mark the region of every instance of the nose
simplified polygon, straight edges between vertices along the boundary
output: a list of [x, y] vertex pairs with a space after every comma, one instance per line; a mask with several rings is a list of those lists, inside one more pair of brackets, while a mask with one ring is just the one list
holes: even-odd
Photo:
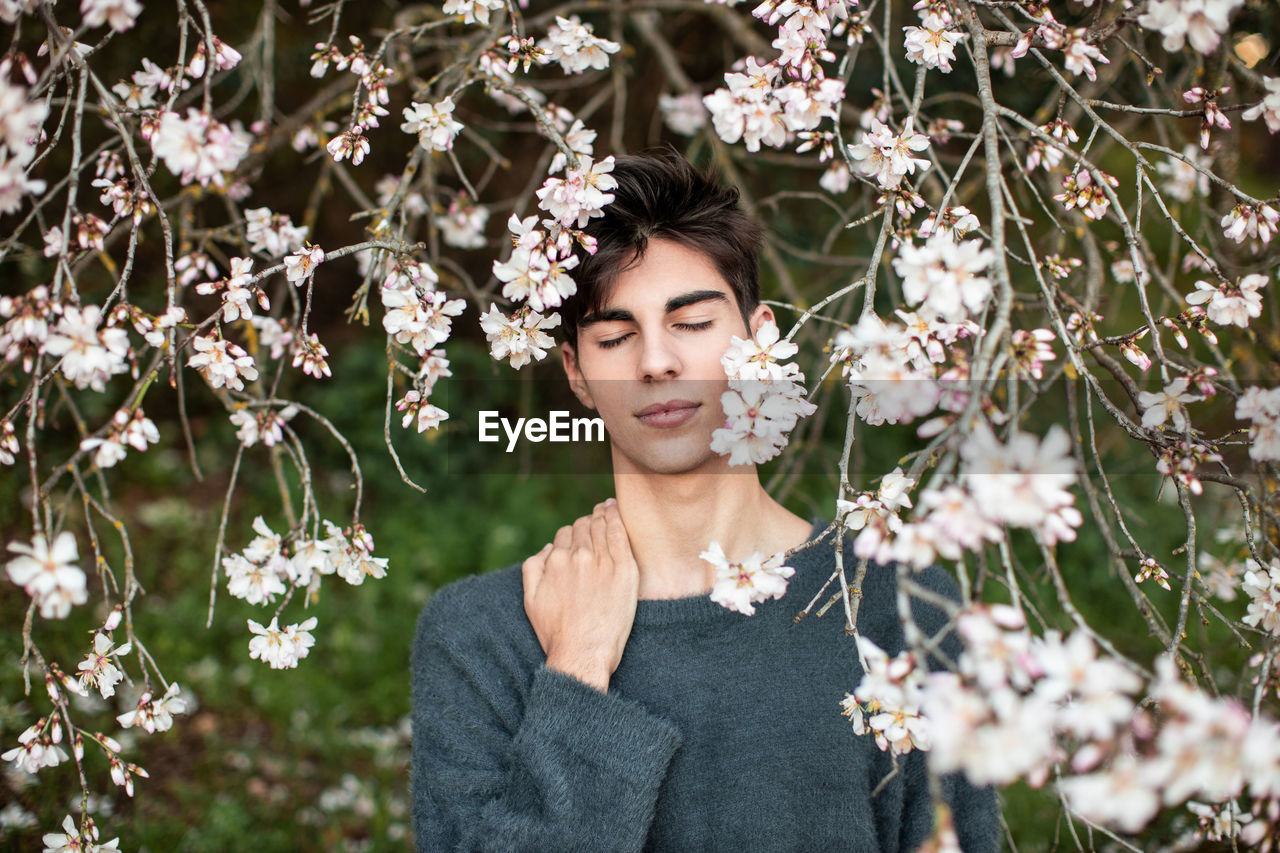
[[663, 379], [673, 379], [680, 375], [682, 364], [670, 335], [663, 332], [644, 336], [638, 367], [639, 378], [643, 381], [655, 381]]

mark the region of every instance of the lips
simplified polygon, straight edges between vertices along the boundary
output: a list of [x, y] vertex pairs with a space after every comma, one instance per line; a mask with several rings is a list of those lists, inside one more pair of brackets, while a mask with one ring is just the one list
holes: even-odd
[[634, 414], [645, 425], [654, 427], [667, 428], [679, 426], [691, 419], [702, 404], [686, 400], [672, 400], [648, 406]]

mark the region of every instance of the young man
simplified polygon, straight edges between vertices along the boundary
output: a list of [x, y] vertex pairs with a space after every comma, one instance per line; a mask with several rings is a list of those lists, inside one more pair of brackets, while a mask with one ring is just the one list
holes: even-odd
[[[574, 393], [603, 419], [609, 435], [616, 495], [576, 521], [520, 566], [461, 581], [437, 592], [423, 611], [413, 652], [413, 804], [415, 839], [423, 850], [785, 850], [910, 851], [931, 835], [936, 812], [920, 752], [901, 758], [898, 772], [869, 737], [855, 737], [838, 703], [862, 676], [855, 645], [839, 617], [793, 619], [801, 604], [833, 571], [830, 541], [792, 556], [794, 595], [760, 604], [754, 617], [730, 611], [709, 600], [715, 570], [698, 555], [716, 540], [730, 561], [787, 550], [817, 536], [825, 527], [792, 514], [763, 491], [753, 468], [732, 468], [710, 448], [712, 431], [725, 421], [719, 400], [728, 383], [720, 358], [734, 336], [754, 335], [774, 314], [759, 302], [756, 262], [758, 231], [729, 192], [676, 158], [619, 158], [615, 200], [589, 228], [600, 247], [578, 270], [579, 293], [564, 305], [563, 365]], [[965, 851], [994, 851], [999, 844], [994, 794], [949, 778], [942, 787]], [[892, 654], [903, 648], [892, 568], [873, 565], [866, 583], [858, 629]], [[946, 619], [937, 609], [917, 602], [916, 617], [926, 631], [938, 632]], [[950, 595], [949, 582], [941, 572], [925, 572], [920, 581]]]

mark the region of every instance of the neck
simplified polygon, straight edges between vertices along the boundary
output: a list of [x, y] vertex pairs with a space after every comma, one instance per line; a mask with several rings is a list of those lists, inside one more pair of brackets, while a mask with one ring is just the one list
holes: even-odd
[[640, 573], [640, 599], [675, 598], [709, 593], [714, 583], [714, 567], [698, 556], [713, 541], [718, 541], [730, 561], [740, 561], [757, 550], [769, 554], [800, 544], [808, 535], [810, 524], [787, 510], [766, 494], [753, 466], [712, 473], [696, 472], [681, 474], [614, 473], [615, 492]]

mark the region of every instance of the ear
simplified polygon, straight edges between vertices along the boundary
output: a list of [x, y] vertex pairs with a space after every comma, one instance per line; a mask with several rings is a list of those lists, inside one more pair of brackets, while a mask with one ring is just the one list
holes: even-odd
[[765, 323], [774, 323], [776, 326], [776, 319], [771, 307], [762, 303], [752, 312], [750, 325], [749, 329], [753, 339]]
[[579, 367], [576, 350], [568, 341], [561, 342], [562, 363], [571, 389], [583, 405], [590, 410], [596, 409], [592, 395]]

